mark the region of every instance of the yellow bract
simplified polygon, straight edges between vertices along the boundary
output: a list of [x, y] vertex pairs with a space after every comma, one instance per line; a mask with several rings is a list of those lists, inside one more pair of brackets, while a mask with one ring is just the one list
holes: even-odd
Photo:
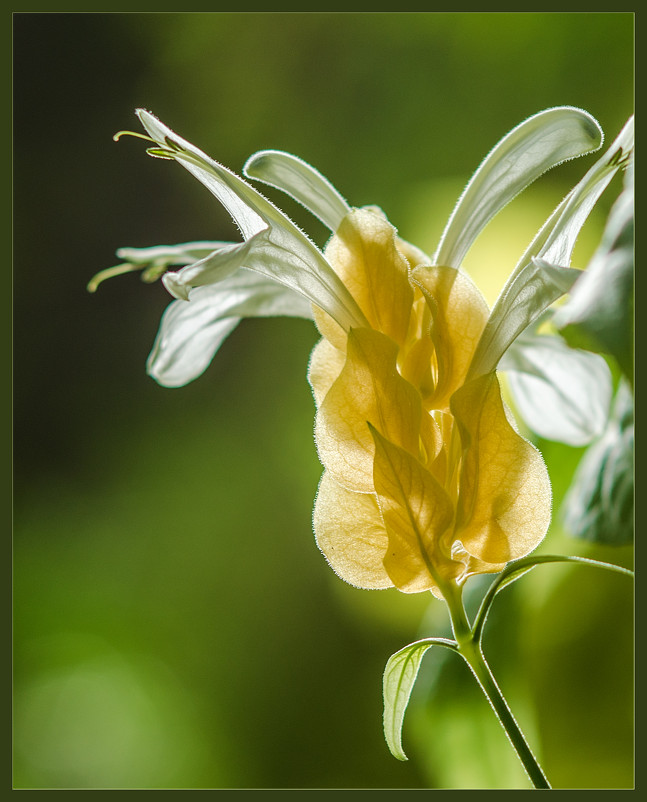
[[440, 598], [471, 574], [500, 571], [508, 561], [529, 553], [542, 539], [550, 522], [551, 500], [549, 478], [540, 455], [509, 423], [494, 372], [465, 383], [472, 357], [490, 312], [481, 294], [467, 276], [451, 267], [426, 265], [424, 254], [401, 240], [378, 209], [354, 209], [345, 217], [324, 253], [372, 327], [345, 331], [326, 314], [315, 308], [315, 319], [323, 338], [313, 351], [308, 374], [318, 408], [315, 434], [320, 458], [325, 468], [315, 506], [314, 525], [318, 545], [335, 571], [350, 584], [369, 589], [396, 587], [405, 592], [431, 591]]

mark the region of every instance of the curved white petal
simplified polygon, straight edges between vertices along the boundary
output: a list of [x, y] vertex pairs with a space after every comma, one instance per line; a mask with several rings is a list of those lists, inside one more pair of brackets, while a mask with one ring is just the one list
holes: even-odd
[[234, 244], [226, 244], [214, 251], [204, 258], [199, 260], [176, 272], [167, 272], [162, 279], [164, 285], [171, 295], [178, 299], [189, 300], [189, 292], [192, 288], [221, 282], [234, 273], [241, 267], [248, 257], [256, 237], [260, 235], [256, 235], [246, 242]]
[[172, 245], [163, 245], [148, 247], [121, 247], [116, 252], [118, 257], [132, 264], [153, 264], [176, 265], [187, 265], [206, 257], [215, 250], [231, 244], [227, 242], [217, 241], [193, 241]]
[[350, 210], [350, 206], [329, 181], [316, 169], [296, 156], [285, 152], [274, 150], [265, 150], [252, 155], [242, 169], [244, 174], [283, 191], [295, 199], [325, 224], [334, 233], [345, 216]]
[[581, 271], [547, 263], [539, 259], [533, 259], [524, 270], [517, 274], [513, 281], [508, 283], [495, 304], [474, 353], [468, 374], [469, 378], [474, 378], [496, 369], [502, 357], [518, 336], [540, 317], [543, 312], [556, 300], [567, 292], [581, 275]]
[[366, 319], [347, 289], [318, 249], [292, 221], [244, 180], [215, 161], [176, 134], [146, 110], [138, 109], [137, 113], [146, 131], [161, 146], [157, 152], [176, 160], [203, 183], [230, 213], [238, 225], [246, 241], [263, 231], [274, 250], [273, 255], [290, 256], [288, 265], [280, 260], [262, 261], [262, 273], [304, 294], [313, 302], [325, 310], [346, 330], [367, 325]]
[[612, 144], [564, 199], [544, 224], [517, 264], [502, 292], [506, 293], [506, 288], [534, 257], [555, 264], [569, 266], [573, 249], [580, 231], [592, 209], [618, 170], [630, 164], [633, 158], [634, 140], [634, 120], [632, 115]]
[[206, 304], [189, 309], [189, 302], [177, 300], [170, 304], [162, 317], [160, 328], [147, 362], [147, 373], [164, 387], [177, 387], [184, 386], [198, 377], [206, 370], [222, 343], [241, 320], [237, 317], [219, 318]]
[[502, 360], [498, 368], [505, 371], [517, 410], [530, 429], [542, 437], [577, 447], [586, 445], [602, 434], [607, 423], [612, 395], [612, 379], [608, 365], [602, 357], [583, 350], [570, 348], [560, 336], [535, 334], [525, 335], [516, 341]]
[[541, 112], [524, 121], [505, 136], [486, 157], [466, 187], [447, 224], [434, 258], [435, 264], [458, 268], [475, 239], [491, 219], [520, 192], [546, 171], [565, 161], [598, 149], [604, 140], [598, 121], [582, 110], [571, 107], [556, 107]]
[[633, 156], [633, 118], [631, 118], [611, 146], [568, 195], [546, 222], [522, 257], [503, 288], [493, 307], [490, 318], [477, 348], [470, 372], [472, 376], [492, 370], [516, 336], [541, 315], [546, 308], [571, 288], [574, 279], [582, 275], [581, 271], [572, 271], [567, 267], [578, 235], [589, 213], [617, 171], [630, 162]]
[[199, 377], [209, 365], [222, 343], [243, 317], [291, 316], [312, 318], [311, 304], [301, 296], [265, 277], [250, 271], [241, 270], [220, 283], [192, 289], [188, 301], [178, 300], [171, 303], [163, 315], [157, 336], [147, 363], [147, 372], [160, 384], [167, 387], [180, 387]]

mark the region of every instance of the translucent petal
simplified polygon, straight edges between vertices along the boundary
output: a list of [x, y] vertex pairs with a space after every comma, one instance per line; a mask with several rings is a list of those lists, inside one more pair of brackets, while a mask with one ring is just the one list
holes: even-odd
[[457, 566], [441, 548], [442, 537], [451, 525], [454, 511], [447, 493], [428, 471], [408, 452], [385, 439], [376, 430], [371, 429], [375, 442], [374, 482], [389, 540], [384, 566], [394, 585], [404, 592], [411, 593], [432, 590], [435, 595], [440, 595], [442, 586], [453, 579]]
[[492, 373], [469, 382], [453, 395], [451, 406], [460, 430], [463, 454], [459, 485], [459, 495], [455, 538], [460, 541], [466, 550], [478, 559], [493, 564], [502, 563], [525, 556], [536, 547], [546, 534], [551, 519], [551, 485], [541, 454], [513, 429], [506, 415], [496, 374]]
[[634, 272], [635, 268], [634, 239], [634, 198], [633, 165], [629, 166], [625, 178], [625, 188], [611, 210], [601, 242], [592, 259], [574, 287], [569, 299], [555, 313], [553, 323], [571, 345], [598, 352], [608, 353], [615, 357], [627, 377], [633, 382], [634, 342]]
[[566, 160], [579, 156], [599, 148], [603, 140], [602, 131], [593, 117], [584, 111], [571, 107], [557, 107], [538, 113], [520, 124], [505, 136], [488, 155], [468, 184], [449, 220], [434, 258], [434, 263], [458, 268], [475, 239], [491, 219], [520, 192], [546, 171]]
[[[539, 260], [543, 263], [569, 267], [574, 246], [581, 229], [595, 204], [617, 171], [631, 162], [633, 158], [634, 138], [634, 122], [632, 116], [609, 148], [596, 162], [577, 185], [571, 191], [544, 224], [523, 255], [508, 279], [500, 295], [500, 299], [505, 299], [508, 295], [517, 293], [512, 288], [521, 273], [531, 267], [533, 261]], [[498, 298], [493, 310], [495, 311], [500, 302]]]
[[162, 263], [168, 265], [188, 265], [206, 257], [214, 251], [232, 243], [222, 241], [194, 241], [172, 245], [162, 245], [142, 248], [124, 247], [118, 249], [116, 253], [119, 258], [134, 264], [155, 264]]
[[315, 436], [320, 460], [336, 481], [351, 490], [362, 493], [373, 492], [373, 471], [374, 444], [368, 423], [372, 424], [386, 437], [414, 454], [418, 455], [421, 412], [421, 399], [415, 388], [400, 376], [396, 368], [397, 345], [382, 333], [373, 330], [362, 329], [349, 332], [346, 362], [339, 376], [327, 393], [317, 414]]
[[581, 275], [581, 271], [548, 263], [543, 260], [535, 258], [508, 283], [496, 301], [475, 352], [468, 374], [471, 379], [495, 370], [505, 352], [520, 334], [539, 318], [548, 307], [569, 290]]
[[489, 311], [486, 301], [476, 286], [466, 274], [444, 266], [432, 267], [418, 267], [412, 273], [412, 281], [420, 287], [424, 294], [430, 309], [432, 321], [431, 338], [434, 343], [437, 363], [437, 378], [433, 392], [427, 400], [428, 406], [438, 409], [448, 408], [450, 395], [463, 383], [475, 349], [488, 319]]
[[344, 366], [346, 359], [346, 353], [336, 348], [323, 337], [315, 346], [312, 351], [308, 367], [308, 380], [312, 389], [317, 407], [321, 406], [328, 391], [339, 376]]
[[317, 544], [332, 568], [341, 578], [350, 584], [363, 589], [380, 589], [393, 587], [393, 583], [386, 572], [382, 561], [388, 546], [388, 536], [374, 495], [354, 493], [337, 484], [328, 472], [324, 472], [320, 483], [313, 514], [313, 524]]
[[311, 305], [301, 296], [262, 276], [250, 271], [242, 270], [217, 284], [192, 289], [189, 301], [178, 300], [170, 304], [163, 315], [159, 331], [147, 363], [148, 373], [162, 386], [179, 387], [197, 378], [208, 366], [224, 340], [243, 317], [258, 317], [286, 315], [311, 318]]
[[577, 447], [586, 445], [603, 432], [607, 422], [612, 392], [612, 378], [608, 365], [602, 357], [583, 350], [570, 348], [561, 337], [551, 335], [527, 334], [518, 339], [508, 351], [498, 368], [505, 371], [517, 410], [530, 429], [542, 437]]
[[[407, 261], [398, 248], [395, 228], [380, 214], [371, 209], [352, 209], [329, 242], [325, 251], [326, 258], [349, 291], [368, 321], [368, 326], [386, 334], [400, 345], [405, 341], [408, 329], [413, 293], [408, 277], [409, 266]], [[343, 336], [323, 315], [315, 315], [315, 320], [322, 334], [339, 347], [343, 347]]]
[[347, 202], [326, 178], [313, 167], [297, 157], [281, 151], [268, 150], [255, 153], [244, 165], [243, 171], [246, 176], [256, 179], [285, 192], [304, 206], [334, 232], [350, 209]]
[[245, 242], [236, 244], [227, 244], [215, 250], [205, 257], [191, 264], [177, 272], [167, 272], [162, 279], [165, 287], [176, 299], [188, 300], [189, 292], [192, 288], [218, 283], [236, 272], [245, 262], [249, 262], [250, 252], [259, 234]]
[[634, 120], [632, 116], [607, 151], [596, 162], [577, 185], [567, 196], [544, 225], [520, 262], [518, 269], [532, 256], [541, 258], [548, 262], [565, 266], [570, 265], [571, 255], [579, 233], [590, 212], [618, 170], [622, 169], [633, 159], [634, 139]]

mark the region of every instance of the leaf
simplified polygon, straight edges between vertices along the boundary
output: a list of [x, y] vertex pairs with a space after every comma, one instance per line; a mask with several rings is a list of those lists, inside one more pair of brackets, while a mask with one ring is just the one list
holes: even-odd
[[386, 665], [383, 678], [383, 687], [384, 709], [383, 718], [385, 739], [392, 755], [398, 759], [404, 761], [408, 760], [402, 746], [402, 730], [405, 712], [409, 702], [414, 683], [417, 677], [423, 656], [432, 645], [440, 645], [456, 651], [456, 644], [452, 641], [441, 638], [428, 638], [410, 644], [391, 656]]
[[474, 640], [478, 643], [482, 637], [484, 625], [492, 603], [497, 594], [504, 588], [508, 586], [535, 567], [542, 564], [561, 563], [574, 563], [606, 569], [629, 576], [633, 576], [633, 572], [621, 566], [613, 564], [576, 556], [548, 555], [533, 555], [509, 564], [493, 581], [484, 598], [474, 620], [473, 631]]
[[614, 545], [631, 544], [634, 534], [634, 433], [633, 402], [630, 390], [626, 384], [622, 383], [616, 396], [613, 413], [601, 438], [589, 447], [580, 462], [562, 505], [562, 511], [564, 527], [572, 536], [590, 541]]
[[572, 346], [608, 354], [614, 357], [629, 380], [633, 380], [633, 318], [634, 296], [634, 201], [633, 168], [627, 171], [624, 190], [612, 208], [600, 245], [588, 266], [573, 288], [569, 299], [556, 313], [554, 322], [561, 334]]
[[499, 364], [499, 371], [505, 371], [516, 409], [531, 430], [544, 438], [565, 443], [574, 447], [584, 446], [602, 434], [607, 423], [613, 387], [610, 369], [602, 357], [584, 350], [569, 347], [561, 337], [548, 334], [538, 334], [532, 331], [523, 333], [511, 346]]

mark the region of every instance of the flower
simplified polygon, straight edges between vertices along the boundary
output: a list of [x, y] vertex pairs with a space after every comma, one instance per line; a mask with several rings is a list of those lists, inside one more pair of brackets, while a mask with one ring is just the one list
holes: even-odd
[[[511, 275], [492, 312], [460, 263], [482, 229], [515, 195], [551, 166], [601, 147], [602, 133], [594, 118], [579, 109], [560, 107], [541, 112], [513, 129], [488, 155], [460, 198], [432, 259], [402, 239], [378, 207], [352, 208], [322, 175], [298, 158], [279, 151], [262, 151], [246, 162], [244, 174], [289, 193], [329, 226], [333, 234], [323, 253], [285, 215], [243, 179], [218, 164], [145, 111], [137, 111], [152, 143], [151, 155], [176, 160], [201, 181], [231, 213], [243, 236], [242, 243], [190, 243], [153, 249], [154, 258], [140, 251], [121, 252], [130, 263], [107, 272], [146, 268], [156, 273], [168, 265], [185, 265], [161, 278], [175, 300], [165, 313], [148, 364], [149, 373], [164, 386], [180, 386], [202, 374], [227, 335], [243, 317], [284, 314], [313, 318], [322, 337], [312, 353], [308, 374], [317, 407], [315, 439], [324, 470], [313, 513], [316, 541], [333, 569], [346, 581], [361, 588], [395, 587], [407, 593], [428, 590], [447, 600], [471, 574], [495, 572], [533, 550], [546, 534], [551, 518], [551, 486], [540, 452], [519, 434], [503, 401], [496, 371], [504, 354], [517, 374], [531, 373], [551, 387], [553, 372], [535, 368], [547, 360], [531, 328], [554, 301], [569, 290], [580, 272], [568, 267], [575, 240], [586, 216], [632, 146], [632, 129], [629, 125], [547, 221]], [[516, 340], [523, 341], [522, 353], [536, 358], [514, 359]]]

